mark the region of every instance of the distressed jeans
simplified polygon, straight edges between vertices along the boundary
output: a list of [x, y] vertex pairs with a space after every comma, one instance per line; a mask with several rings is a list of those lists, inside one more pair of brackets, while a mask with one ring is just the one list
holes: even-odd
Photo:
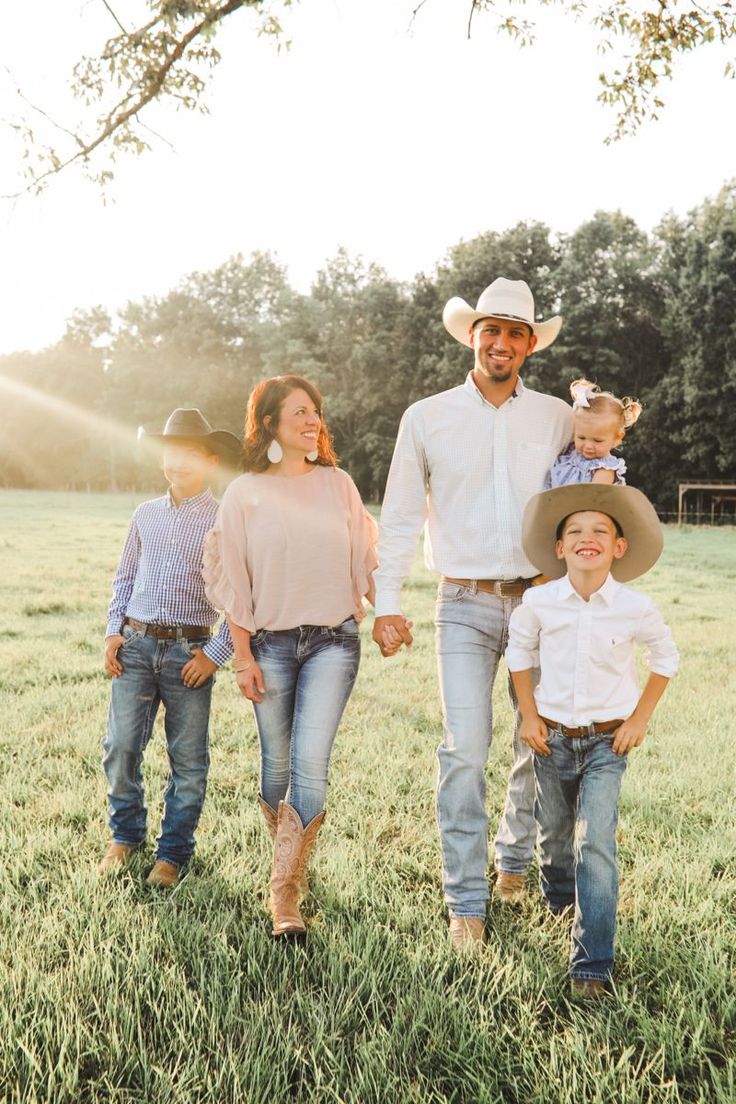
[[254, 705], [261, 750], [261, 797], [275, 810], [283, 799], [296, 810], [305, 826], [325, 807], [330, 755], [338, 727], [356, 679], [360, 658], [359, 626], [353, 617], [335, 627], [307, 625], [280, 631], [259, 630], [251, 639], [252, 652], [262, 672], [265, 687], [264, 700]]
[[[443, 862], [443, 881], [446, 905], [453, 916], [485, 917], [488, 899], [488, 821], [485, 804], [486, 791], [484, 772], [492, 738], [492, 689], [499, 663], [507, 644], [509, 618], [521, 599], [504, 599], [452, 583], [440, 582], [436, 610], [437, 653], [445, 738], [438, 749], [439, 770], [436, 803]], [[518, 739], [519, 715], [516, 709], [513, 738], [514, 762], [508, 783], [504, 809], [495, 843], [495, 868], [512, 873], [524, 873], [533, 859], [536, 841], [536, 827], [534, 819], [534, 774], [530, 749]], [[516, 702], [509, 678], [509, 692], [515, 708]]]
[[606, 980], [613, 968], [618, 884], [616, 853], [616, 831], [620, 787], [628, 757], [613, 754], [611, 735], [570, 738], [551, 726], [548, 730], [551, 756], [533, 755], [536, 783], [536, 812], [539, 828], [541, 890], [552, 911], [557, 913], [574, 904], [569, 973], [571, 977]]
[[108, 821], [114, 842], [138, 846], [146, 839], [147, 812], [142, 774], [143, 754], [150, 740], [155, 719], [160, 703], [165, 707], [164, 725], [169, 765], [169, 774], [164, 793], [161, 829], [156, 842], [156, 858], [181, 867], [190, 859], [195, 843], [194, 835], [204, 802], [209, 764], [209, 715], [213, 678], [195, 688], [186, 687], [181, 679], [181, 669], [192, 657], [193, 649], [205, 644], [206, 640], [157, 640], [125, 625], [123, 632], [126, 640], [118, 653], [124, 672], [112, 681], [107, 731], [102, 743], [104, 754], [103, 764], [108, 783]]

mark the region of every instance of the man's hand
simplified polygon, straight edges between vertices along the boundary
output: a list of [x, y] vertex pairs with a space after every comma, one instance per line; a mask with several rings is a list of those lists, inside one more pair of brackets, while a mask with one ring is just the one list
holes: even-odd
[[638, 720], [633, 714], [615, 731], [611, 750], [616, 754], [622, 756], [628, 753], [632, 748], [639, 747], [644, 741], [647, 726], [646, 722]]
[[181, 677], [184, 684], [190, 688], [196, 688], [204, 683], [217, 669], [217, 664], [205, 654], [202, 649], [197, 649], [194, 655], [183, 667], [181, 671]]
[[242, 695], [249, 700], [259, 703], [263, 701], [263, 696], [265, 692], [265, 684], [261, 670], [257, 663], [253, 661], [252, 665], [245, 670], [240, 672], [236, 672], [236, 681]]
[[107, 674], [113, 678], [119, 677], [123, 672], [123, 666], [117, 657], [118, 651], [125, 642], [125, 637], [120, 634], [116, 634], [105, 637], [104, 654], [104, 669]]
[[385, 657], [393, 656], [398, 651], [402, 644], [408, 647], [414, 642], [411, 632], [412, 622], [407, 620], [402, 614], [379, 616], [375, 618], [372, 637]]
[[533, 717], [523, 718], [519, 732], [520, 738], [536, 753], [546, 757], [552, 754], [551, 750], [548, 745], [548, 731], [546, 725], [536, 713]]

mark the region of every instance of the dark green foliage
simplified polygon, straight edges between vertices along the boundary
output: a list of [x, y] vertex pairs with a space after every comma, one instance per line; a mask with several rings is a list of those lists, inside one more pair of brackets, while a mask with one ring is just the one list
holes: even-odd
[[400, 417], [410, 402], [461, 383], [473, 363], [470, 352], [447, 335], [440, 320], [445, 301], [456, 294], [472, 303], [496, 275], [525, 279], [533, 289], [539, 318], [561, 312], [565, 324], [555, 345], [527, 361], [525, 383], [567, 399], [570, 381], [583, 373], [620, 396], [630, 394], [642, 400], [645, 413], [624, 441], [630, 481], [648, 493], [662, 511], [674, 510], [678, 478], [736, 479], [736, 182], [681, 220], [669, 215], [650, 237], [620, 212], [600, 212], [565, 238], [538, 222], [522, 223], [502, 233], [490, 231], [454, 246], [431, 274], [419, 274], [409, 286], [396, 283], [379, 267], [339, 251], [318, 275], [308, 296], [290, 288], [284, 268], [270, 255], [235, 256], [212, 272], [192, 274], [167, 296], [130, 303], [113, 320], [100, 308], [73, 316], [61, 341], [41, 353], [8, 355], [0, 360], [0, 379], [5, 395], [0, 481], [6, 486], [94, 489], [155, 487], [161, 482], [155, 465], [135, 448], [136, 426], [158, 427], [175, 406], [198, 404], [213, 423], [240, 434], [248, 391], [263, 376], [293, 372], [311, 377], [322, 390], [338, 453], [367, 499], [381, 498]]

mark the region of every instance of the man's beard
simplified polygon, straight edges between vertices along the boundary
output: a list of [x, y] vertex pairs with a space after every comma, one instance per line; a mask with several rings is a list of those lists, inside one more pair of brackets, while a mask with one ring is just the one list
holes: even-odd
[[504, 369], [494, 368], [492, 371], [481, 367], [480, 371], [485, 378], [492, 382], [507, 382], [512, 378], [514, 370], [512, 368]]

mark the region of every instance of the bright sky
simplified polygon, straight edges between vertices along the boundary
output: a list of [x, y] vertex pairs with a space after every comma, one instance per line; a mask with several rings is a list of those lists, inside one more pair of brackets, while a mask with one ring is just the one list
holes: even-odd
[[[521, 49], [486, 16], [475, 17], [472, 39], [466, 39], [467, 1], [427, 0], [411, 25], [416, 0], [303, 0], [286, 19], [293, 48], [279, 53], [269, 39], [255, 37], [250, 12], [230, 17], [217, 39], [224, 57], [207, 94], [209, 117], [159, 108], [145, 119], [175, 147], [152, 138], [153, 153], [122, 160], [106, 198], [75, 169], [56, 178], [43, 196], [0, 201], [0, 352], [39, 348], [58, 339], [72, 310], [102, 304], [112, 311], [146, 294], [164, 294], [188, 272], [215, 267], [237, 251], [270, 250], [287, 266], [292, 285], [304, 290], [339, 245], [382, 265], [397, 280], [430, 270], [451, 245], [487, 230], [504, 230], [520, 220], [544, 220], [553, 230], [571, 231], [598, 209], [620, 209], [649, 231], [669, 209], [684, 215], [736, 174], [732, 122], [736, 115], [736, 83], [723, 77], [726, 54], [716, 45], [680, 59], [674, 81], [662, 88], [668, 104], [659, 122], [645, 126], [635, 138], [605, 146], [614, 115], [596, 102], [601, 59], [590, 30], [549, 9], [541, 13], [536, 46]], [[93, 52], [116, 30], [102, 0], [35, 0], [5, 12], [0, 47], [0, 193], [17, 191], [19, 147], [7, 122], [22, 109], [15, 87], [60, 122], [70, 125], [76, 112], [64, 86], [81, 51]], [[142, 7], [140, 0], [111, 0], [123, 20]]]

